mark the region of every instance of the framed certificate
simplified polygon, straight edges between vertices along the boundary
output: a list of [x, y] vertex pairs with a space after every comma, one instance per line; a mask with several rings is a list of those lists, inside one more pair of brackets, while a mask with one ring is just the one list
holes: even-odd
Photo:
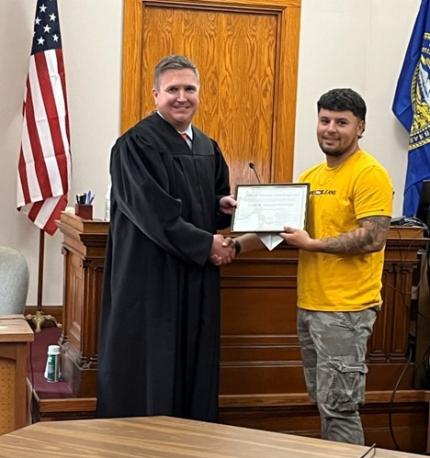
[[232, 228], [232, 232], [255, 232], [278, 233], [284, 231], [284, 226], [288, 226], [300, 229], [305, 229], [309, 190], [309, 184], [305, 183], [293, 183], [289, 184], [270, 184], [238, 185], [236, 191], [237, 206], [233, 215]]

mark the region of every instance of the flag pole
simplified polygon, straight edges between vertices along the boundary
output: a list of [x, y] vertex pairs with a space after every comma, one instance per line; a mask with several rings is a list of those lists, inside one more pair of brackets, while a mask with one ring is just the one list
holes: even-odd
[[38, 267], [38, 275], [37, 298], [37, 306], [35, 315], [30, 314], [26, 316], [27, 321], [34, 325], [35, 329], [35, 332], [40, 332], [45, 322], [53, 322], [55, 326], [59, 327], [63, 326], [59, 323], [58, 323], [55, 317], [49, 314], [45, 315], [42, 308], [43, 296], [44, 265], [45, 239], [45, 232], [40, 228], [39, 237], [39, 244]]
[[44, 231], [40, 228], [39, 237], [39, 243], [38, 276], [37, 299], [37, 312], [42, 312], [43, 289], [44, 269], [44, 256], [45, 238]]

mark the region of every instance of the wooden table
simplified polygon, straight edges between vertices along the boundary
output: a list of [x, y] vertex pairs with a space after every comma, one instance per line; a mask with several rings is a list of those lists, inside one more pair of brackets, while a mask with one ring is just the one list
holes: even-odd
[[[84, 457], [93, 458], [131, 458], [135, 457], [168, 458], [311, 458], [359, 458], [367, 451], [367, 447], [327, 441], [291, 435], [167, 417], [135, 417], [137, 418], [113, 419], [74, 420], [51, 422], [40, 422], [0, 437], [0, 457], [39, 458], [80, 458]], [[377, 449], [374, 457], [379, 458], [411, 458], [420, 455]]]

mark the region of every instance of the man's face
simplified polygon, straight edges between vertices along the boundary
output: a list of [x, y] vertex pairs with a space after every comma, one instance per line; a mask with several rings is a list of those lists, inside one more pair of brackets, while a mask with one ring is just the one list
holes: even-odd
[[158, 88], [153, 89], [153, 95], [157, 109], [163, 117], [179, 131], [185, 130], [191, 122], [193, 117], [199, 106], [199, 84], [196, 76], [191, 69], [171, 69], [164, 72], [160, 75]]
[[339, 157], [354, 152], [358, 147], [358, 140], [364, 130], [365, 122], [359, 119], [350, 111], [332, 111], [325, 109], [321, 109], [318, 114], [317, 136], [318, 142], [323, 152], [328, 156], [332, 156]]

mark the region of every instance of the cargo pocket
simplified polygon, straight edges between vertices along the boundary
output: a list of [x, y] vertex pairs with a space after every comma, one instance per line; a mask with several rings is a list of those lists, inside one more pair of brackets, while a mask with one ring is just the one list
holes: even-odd
[[365, 394], [365, 387], [366, 375], [368, 371], [367, 367], [365, 363], [345, 363], [344, 361], [332, 360], [329, 363], [329, 379], [327, 395], [325, 404], [331, 409], [339, 411], [354, 411], [358, 409], [359, 405], [364, 402]]

